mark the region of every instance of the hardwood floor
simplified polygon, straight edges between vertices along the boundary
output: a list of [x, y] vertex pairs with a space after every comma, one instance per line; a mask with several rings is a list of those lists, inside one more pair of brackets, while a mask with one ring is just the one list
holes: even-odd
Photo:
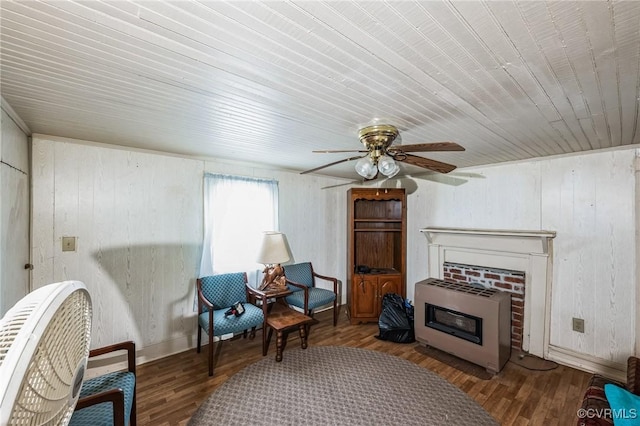
[[[330, 310], [317, 314], [318, 324], [313, 326], [309, 338], [309, 347], [324, 345], [360, 347], [380, 351], [409, 360], [434, 372], [460, 388], [481, 405], [502, 425], [576, 425], [576, 413], [591, 374], [560, 365], [552, 371], [531, 371], [509, 362], [501, 372], [490, 380], [483, 380], [460, 371], [416, 351], [417, 344], [400, 344], [378, 340], [374, 337], [378, 332], [377, 324], [349, 325], [343, 307], [337, 327], [332, 326], [332, 314]], [[202, 402], [219, 386], [244, 367], [261, 359], [261, 335], [259, 330], [254, 340], [240, 339], [224, 342], [212, 378], [208, 376], [206, 345], [199, 355], [194, 349], [143, 365], [138, 366], [138, 425], [184, 425]], [[290, 333], [288, 346], [299, 344], [297, 333]], [[275, 339], [271, 340], [268, 356], [275, 357]], [[285, 348], [284, 357], [288, 354]]]

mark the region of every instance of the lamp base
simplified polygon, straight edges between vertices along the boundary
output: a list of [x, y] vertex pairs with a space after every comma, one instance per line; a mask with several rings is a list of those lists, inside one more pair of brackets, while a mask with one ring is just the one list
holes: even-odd
[[272, 291], [279, 290], [284, 290], [287, 288], [286, 283], [286, 279], [284, 274], [284, 270], [280, 264], [266, 266], [263, 271], [264, 275], [262, 282], [258, 289], [262, 291], [268, 290]]

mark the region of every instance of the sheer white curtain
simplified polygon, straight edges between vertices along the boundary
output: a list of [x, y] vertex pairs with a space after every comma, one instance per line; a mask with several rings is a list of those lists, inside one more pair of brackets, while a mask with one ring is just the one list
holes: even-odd
[[264, 266], [257, 263], [256, 259], [264, 231], [278, 230], [278, 181], [272, 180], [206, 173], [204, 177], [204, 234], [203, 249], [200, 270], [200, 277], [210, 275], [231, 272], [247, 272], [250, 284], [255, 285], [256, 271]]

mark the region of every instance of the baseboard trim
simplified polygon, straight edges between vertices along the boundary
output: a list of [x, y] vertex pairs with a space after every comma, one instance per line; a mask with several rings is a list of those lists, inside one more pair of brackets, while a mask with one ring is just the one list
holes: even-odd
[[[160, 359], [192, 349], [195, 349], [197, 345], [197, 329], [192, 335], [186, 335], [170, 340], [147, 346], [136, 351], [136, 364], [137, 366]], [[85, 375], [85, 379], [94, 377], [111, 372], [126, 369], [127, 365], [125, 355], [117, 354], [115, 357], [107, 355], [100, 357], [92, 358], [89, 363], [87, 371]], [[208, 340], [206, 333], [203, 333], [203, 348], [207, 348]], [[317, 311], [317, 313], [332, 309], [332, 305]], [[223, 340], [234, 336], [231, 335], [225, 335]], [[221, 339], [214, 337], [214, 343]], [[338, 307], [339, 311], [343, 305], [339, 305]], [[258, 330], [262, 329], [259, 326]]]
[[[195, 349], [197, 345], [197, 330], [194, 330], [193, 335], [184, 335], [174, 339], [147, 346], [136, 351], [136, 364], [137, 366], [160, 359], [192, 349]], [[90, 359], [85, 378], [87, 379], [111, 372], [126, 369], [127, 365], [125, 355], [118, 354], [114, 356], [107, 355]], [[206, 333], [203, 333], [203, 348], [207, 348], [208, 340]], [[317, 311], [317, 313], [332, 309], [332, 305]], [[214, 342], [218, 341], [219, 337], [214, 337]], [[227, 338], [233, 337], [232, 335], [222, 337]], [[341, 309], [342, 305], [337, 308]]]
[[624, 383], [626, 383], [626, 364], [622, 364], [583, 354], [573, 351], [551, 345], [549, 345], [548, 350], [547, 359], [557, 362], [563, 365], [596, 374], [602, 375]]

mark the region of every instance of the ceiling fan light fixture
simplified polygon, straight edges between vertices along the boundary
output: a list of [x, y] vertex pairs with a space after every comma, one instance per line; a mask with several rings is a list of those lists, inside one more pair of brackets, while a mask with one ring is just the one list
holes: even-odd
[[377, 174], [377, 170], [376, 166], [370, 156], [367, 156], [360, 159], [355, 165], [355, 169], [358, 174], [366, 179], [372, 179]]
[[357, 152], [359, 155], [333, 162], [302, 172], [304, 174], [313, 172], [348, 161], [356, 160], [355, 169], [358, 174], [368, 180], [375, 179], [379, 173], [390, 179], [399, 173], [400, 169], [399, 163], [425, 168], [440, 173], [447, 173], [454, 170], [456, 166], [416, 155], [410, 154], [408, 152], [451, 151], [465, 151], [463, 147], [454, 142], [439, 142], [404, 145], [392, 145], [395, 140], [399, 140], [399, 131], [395, 126], [383, 124], [377, 124], [360, 129], [358, 137], [366, 150], [336, 150], [314, 151], [324, 153]]
[[396, 175], [399, 171], [399, 167], [392, 157], [386, 155], [382, 155], [378, 160], [378, 164], [377, 166], [379, 171], [384, 175], [390, 178]]

